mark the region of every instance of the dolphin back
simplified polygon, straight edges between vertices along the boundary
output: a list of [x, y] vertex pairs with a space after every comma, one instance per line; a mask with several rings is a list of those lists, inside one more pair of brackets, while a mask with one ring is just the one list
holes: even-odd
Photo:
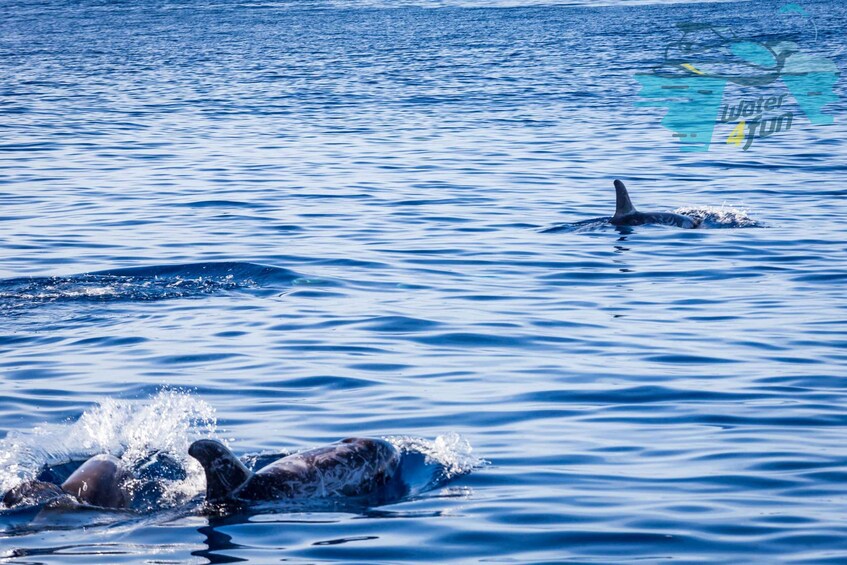
[[632, 204], [627, 190], [623, 182], [615, 179], [614, 184], [616, 191], [616, 210], [614, 216], [609, 220], [611, 224], [619, 226], [632, 226], [652, 224], [670, 225], [689, 229], [698, 227], [700, 221], [692, 217], [668, 212], [638, 212]]
[[81, 502], [95, 506], [107, 508], [127, 508], [130, 503], [130, 497], [126, 489], [126, 484], [130, 477], [128, 472], [120, 461], [116, 457], [106, 454], [101, 454], [89, 459], [75, 471], [61, 486], [62, 490], [74, 496]]
[[348, 438], [335, 444], [294, 454], [281, 459], [259, 470], [238, 494], [239, 498], [250, 500], [266, 500], [286, 498], [299, 499], [309, 499], [343, 497], [364, 498], [381, 496], [386, 486], [399, 478], [400, 453], [394, 446], [384, 440], [365, 438]]
[[44, 481], [34, 480], [22, 483], [9, 490], [4, 496], [2, 500], [2, 505], [8, 508], [22, 504], [27, 505], [41, 505], [62, 497], [68, 495], [58, 485]]

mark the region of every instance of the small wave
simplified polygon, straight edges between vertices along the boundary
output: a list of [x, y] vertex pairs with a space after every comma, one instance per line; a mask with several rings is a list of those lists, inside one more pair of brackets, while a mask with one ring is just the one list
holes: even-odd
[[698, 227], [709, 229], [764, 227], [764, 224], [750, 217], [746, 210], [733, 207], [729, 205], [723, 205], [719, 207], [702, 206], [694, 207], [682, 207], [675, 210], [674, 213], [689, 216], [700, 222]]
[[246, 288], [259, 288], [293, 283], [300, 275], [286, 269], [249, 263], [229, 262], [217, 262], [116, 269], [68, 276], [15, 278], [0, 280], [0, 307], [11, 308], [47, 302], [74, 301], [149, 301], [206, 295], [227, 290]]
[[600, 217], [574, 222], [556, 225], [542, 230], [540, 233], [559, 233], [563, 232], [570, 233], [575, 233], [589, 231], [595, 231], [605, 229], [613, 229], [613, 226], [609, 223], [610, 217]]

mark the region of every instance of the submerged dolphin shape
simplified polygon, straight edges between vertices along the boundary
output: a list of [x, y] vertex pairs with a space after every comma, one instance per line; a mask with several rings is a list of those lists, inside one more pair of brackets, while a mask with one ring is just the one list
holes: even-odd
[[60, 485], [45, 481], [37, 480], [27, 481], [13, 488], [4, 495], [2, 502], [7, 508], [21, 504], [38, 505], [69, 503], [79, 503], [106, 508], [128, 508], [131, 498], [126, 489], [126, 483], [130, 476], [120, 460], [108, 454], [102, 454], [90, 458], [79, 467]]
[[347, 438], [337, 443], [284, 457], [252, 473], [225, 445], [213, 440], [198, 440], [189, 447], [189, 454], [200, 462], [204, 469], [207, 483], [206, 503], [234, 501], [263, 501], [287, 499], [350, 497], [369, 498], [382, 492], [392, 479], [399, 479], [400, 454], [394, 446], [384, 440], [361, 438]]
[[616, 191], [616, 208], [614, 216], [608, 221], [612, 224], [618, 226], [632, 226], [648, 224], [657, 224], [670, 225], [685, 228], [697, 228], [701, 221], [690, 216], [666, 212], [638, 212], [632, 204], [624, 183], [615, 179], [614, 184]]

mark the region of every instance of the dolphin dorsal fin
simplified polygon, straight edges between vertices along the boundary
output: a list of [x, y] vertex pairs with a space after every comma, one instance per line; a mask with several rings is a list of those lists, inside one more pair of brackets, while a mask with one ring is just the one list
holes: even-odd
[[189, 455], [198, 460], [204, 469], [207, 483], [206, 502], [213, 502], [231, 498], [234, 492], [240, 488], [252, 475], [245, 465], [225, 446], [219, 441], [205, 439], [196, 441], [189, 447]]
[[616, 208], [614, 217], [617, 218], [636, 212], [636, 210], [632, 204], [625, 186], [624, 183], [619, 180], [615, 180], [614, 184], [616, 191]]

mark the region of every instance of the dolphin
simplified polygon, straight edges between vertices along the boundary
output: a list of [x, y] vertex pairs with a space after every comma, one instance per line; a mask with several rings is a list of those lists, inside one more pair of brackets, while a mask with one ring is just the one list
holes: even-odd
[[614, 216], [608, 221], [612, 224], [618, 226], [634, 226], [648, 224], [657, 224], [670, 225], [685, 228], [697, 228], [701, 221], [690, 216], [666, 212], [638, 212], [632, 204], [624, 183], [615, 179], [614, 184], [616, 191], [616, 208]]
[[61, 489], [59, 485], [45, 481], [35, 480], [31, 480], [22, 483], [14, 487], [5, 493], [2, 501], [3, 507], [10, 508], [22, 504], [36, 506], [44, 505], [57, 500], [70, 500], [70, 495]]
[[206, 503], [214, 503], [245, 501], [266, 501], [288, 499], [351, 497], [364, 498], [379, 494], [394, 479], [399, 481], [400, 454], [394, 446], [384, 440], [363, 438], [348, 438], [330, 445], [286, 456], [252, 473], [226, 446], [217, 441], [207, 439], [195, 441], [189, 448], [189, 455], [199, 461], [205, 471], [206, 481]]
[[35, 480], [24, 482], [8, 491], [4, 496], [2, 502], [4, 506], [9, 507], [21, 504], [34, 505], [62, 504], [67, 503], [71, 505], [77, 503], [106, 508], [128, 508], [132, 499], [127, 490], [127, 481], [131, 476], [120, 461], [112, 455], [102, 454], [90, 458], [79, 467], [60, 485], [45, 481]]

